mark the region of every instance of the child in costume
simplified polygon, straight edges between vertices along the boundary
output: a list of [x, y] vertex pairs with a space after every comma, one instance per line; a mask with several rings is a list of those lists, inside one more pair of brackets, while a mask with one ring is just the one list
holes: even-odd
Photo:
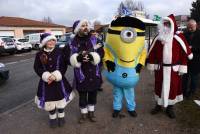
[[70, 85], [64, 75], [67, 69], [63, 59], [63, 54], [61, 50], [57, 48], [55, 48], [56, 41], [56, 37], [52, 35], [49, 33], [45, 33], [41, 35], [41, 42], [42, 48], [36, 55], [34, 65], [34, 69], [37, 74], [40, 78], [37, 94], [35, 98], [35, 102], [38, 106], [40, 108], [44, 109], [44, 110], [49, 112], [49, 123], [50, 127], [55, 128], [57, 125], [62, 126], [66, 123], [65, 122], [64, 116], [65, 117], [64, 109], [69, 102], [73, 99], [74, 95], [74, 94]]

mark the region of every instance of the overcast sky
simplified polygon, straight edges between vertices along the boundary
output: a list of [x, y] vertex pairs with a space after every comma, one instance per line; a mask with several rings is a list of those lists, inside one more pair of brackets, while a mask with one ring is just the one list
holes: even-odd
[[[42, 20], [43, 16], [48, 16], [52, 19], [54, 23], [69, 26], [71, 26], [75, 20], [81, 19], [85, 18], [91, 20], [99, 20], [103, 23], [109, 23], [112, 19], [117, 10], [118, 6], [122, 0], [0, 0], [0, 16], [13, 16], [26, 18], [38, 20]], [[146, 11], [152, 16], [155, 14], [162, 16], [166, 16], [172, 13], [176, 15], [181, 15], [190, 14], [190, 10], [192, 1], [197, 1], [195, 0], [141, 0], [136, 1], [141, 1], [144, 5]]]

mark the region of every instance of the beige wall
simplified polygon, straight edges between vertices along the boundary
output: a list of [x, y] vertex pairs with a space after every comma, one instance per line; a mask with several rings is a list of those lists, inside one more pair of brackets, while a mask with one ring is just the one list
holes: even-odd
[[15, 30], [14, 28], [14, 32], [15, 38], [23, 38], [24, 36], [23, 31], [24, 30], [20, 28], [16, 28]]
[[26, 30], [30, 30], [28, 31], [34, 30], [35, 32], [35, 30], [48, 32], [55, 31], [62, 31], [63, 33], [63, 35], [66, 31], [66, 29], [64, 28], [47, 28], [33, 27], [0, 27], [0, 31], [6, 31], [10, 30], [14, 31], [14, 34], [15, 38], [20, 38], [24, 37], [24, 35], [23, 31]]

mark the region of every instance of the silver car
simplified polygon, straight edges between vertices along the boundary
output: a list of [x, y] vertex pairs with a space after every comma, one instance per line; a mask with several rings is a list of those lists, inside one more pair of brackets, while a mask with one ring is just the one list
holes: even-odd
[[0, 55], [1, 53], [5, 53], [14, 54], [16, 51], [15, 42], [10, 38], [6, 37], [0, 37]]

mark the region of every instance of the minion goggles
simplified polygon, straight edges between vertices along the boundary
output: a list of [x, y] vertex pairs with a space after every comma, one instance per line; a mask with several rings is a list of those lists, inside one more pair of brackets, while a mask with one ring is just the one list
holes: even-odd
[[125, 27], [124, 29], [120, 31], [114, 30], [109, 28], [108, 31], [109, 34], [113, 34], [120, 35], [121, 39], [126, 43], [130, 43], [134, 41], [137, 38], [135, 37], [142, 36], [140, 37], [145, 36], [145, 32], [136, 32], [135, 28], [136, 29], [139, 29], [144, 31], [145, 29], [145, 24], [140, 20], [136, 18], [128, 16], [124, 16], [126, 17], [118, 17], [115, 21], [114, 19], [111, 23], [111, 27]]

